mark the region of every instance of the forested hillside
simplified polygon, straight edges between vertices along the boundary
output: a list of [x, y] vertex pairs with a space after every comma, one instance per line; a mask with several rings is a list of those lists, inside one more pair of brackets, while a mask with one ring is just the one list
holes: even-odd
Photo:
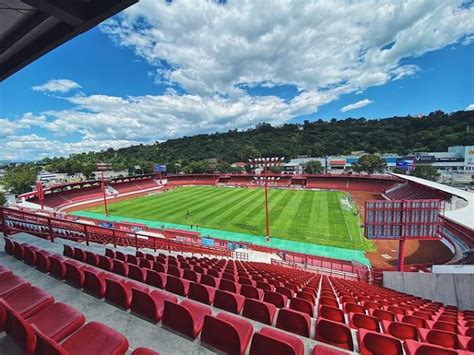
[[273, 127], [268, 124], [261, 124], [254, 129], [243, 131], [231, 131], [224, 133], [204, 134], [176, 139], [150, 145], [138, 145], [116, 150], [112, 149], [102, 152], [93, 152], [73, 155], [68, 158], [45, 159], [42, 163], [51, 171], [82, 172], [86, 173], [93, 170], [97, 161], [114, 163], [114, 168], [119, 169], [127, 168], [131, 170], [139, 164], [145, 173], [151, 171], [152, 163], [167, 163], [171, 172], [178, 166], [184, 168], [193, 162], [208, 159], [216, 159], [224, 164], [239, 161], [246, 161], [249, 157], [268, 156], [283, 156], [289, 158], [299, 155], [321, 156], [326, 155], [349, 154], [353, 151], [365, 151], [369, 153], [383, 153], [387, 152], [403, 154], [420, 151], [443, 151], [452, 145], [474, 145], [474, 111], [460, 111], [452, 114], [436, 111], [426, 116], [418, 117], [393, 117], [384, 119], [370, 120], [364, 118], [326, 121], [320, 120], [312, 122], [306, 121], [299, 124], [286, 124], [280, 127]]

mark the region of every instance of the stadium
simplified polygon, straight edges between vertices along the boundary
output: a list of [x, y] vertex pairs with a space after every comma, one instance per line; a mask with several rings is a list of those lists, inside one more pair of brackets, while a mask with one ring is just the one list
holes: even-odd
[[[270, 167], [283, 163], [284, 157], [249, 157], [248, 170], [240, 173], [171, 173], [156, 163], [154, 173], [115, 177], [103, 177], [112, 164], [105, 162], [96, 166], [103, 173], [99, 178], [43, 186], [40, 180], [30, 191], [16, 196], [15, 204], [0, 207], [0, 344], [0, 354], [123, 354], [142, 355], [165, 354], [388, 354], [474, 354], [474, 193], [404, 173], [285, 174], [272, 172]], [[15, 40], [1, 42], [8, 50], [0, 53], [2, 81], [49, 51], [137, 2], [133, 1], [80, 1], [83, 11], [47, 0], [17, 2], [36, 11], [33, 18], [7, 17], [20, 27], [0, 28]]]

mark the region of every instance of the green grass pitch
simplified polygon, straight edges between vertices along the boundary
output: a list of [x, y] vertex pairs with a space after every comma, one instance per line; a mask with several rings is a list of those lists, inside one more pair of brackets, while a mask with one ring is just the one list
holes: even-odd
[[[150, 196], [134, 198], [110, 204], [109, 209], [111, 215], [155, 221], [168, 222], [187, 225], [192, 225], [234, 232], [265, 236], [264, 189], [197, 186], [198, 187], [182, 187]], [[373, 250], [373, 244], [364, 238], [360, 225], [360, 216], [355, 214], [355, 209], [352, 204], [343, 204], [340, 200], [347, 200], [348, 195], [344, 192], [279, 189], [269, 189], [269, 199], [271, 236], [288, 240], [362, 250]], [[87, 211], [102, 213], [104, 209], [100, 205]]]

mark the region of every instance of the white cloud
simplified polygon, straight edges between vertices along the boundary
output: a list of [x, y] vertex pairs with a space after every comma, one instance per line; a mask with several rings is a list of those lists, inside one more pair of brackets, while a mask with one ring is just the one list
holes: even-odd
[[465, 110], [468, 111], [474, 110], [474, 104], [471, 104], [467, 106]]
[[374, 101], [368, 99], [364, 99], [356, 102], [352, 104], [347, 105], [341, 108], [340, 112], [345, 112], [360, 108], [364, 107], [374, 102]]
[[467, 34], [474, 32], [474, 8], [461, 7], [462, 0], [392, 1], [361, 0], [357, 1], [338, 0], [261, 2], [252, 0], [228, 1], [224, 6], [212, 1], [174, 1], [169, 4], [164, 1], [143, 0], [100, 27], [118, 43], [130, 48], [156, 68], [157, 81], [178, 84], [193, 94], [212, 96], [218, 93], [238, 97], [244, 94], [238, 84], [247, 86], [289, 84], [303, 91], [315, 91], [342, 88], [347, 92], [359, 91], [369, 87], [414, 74], [419, 69], [411, 64], [402, 63], [402, 59], [418, 56], [468, 38]]
[[71, 90], [81, 88], [81, 85], [71, 80], [65, 79], [53, 79], [41, 85], [31, 87], [34, 91], [45, 92], [54, 92], [65, 93]]
[[57, 140], [51, 140], [32, 133], [27, 135], [19, 135], [9, 136], [7, 141], [2, 142], [2, 150], [0, 154], [0, 160], [11, 161], [24, 161], [39, 160], [46, 157], [61, 156], [66, 156], [75, 153], [105, 150], [109, 148], [119, 148], [132, 145], [133, 141], [111, 140], [96, 141], [94, 140], [86, 140], [70, 143]]

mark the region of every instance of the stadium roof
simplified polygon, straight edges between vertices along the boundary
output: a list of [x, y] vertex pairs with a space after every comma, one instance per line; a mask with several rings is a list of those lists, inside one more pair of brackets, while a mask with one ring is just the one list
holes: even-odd
[[445, 211], [445, 217], [470, 229], [474, 230], [474, 193], [462, 190], [435, 182], [412, 176], [393, 173], [391, 174], [405, 180], [410, 181], [416, 183], [447, 193], [451, 195], [456, 196], [464, 200], [468, 203], [465, 207], [458, 209], [450, 211]]
[[0, 82], [24, 67], [65, 42], [86, 31], [138, 1], [137, 0], [6, 0], [0, 0]]

